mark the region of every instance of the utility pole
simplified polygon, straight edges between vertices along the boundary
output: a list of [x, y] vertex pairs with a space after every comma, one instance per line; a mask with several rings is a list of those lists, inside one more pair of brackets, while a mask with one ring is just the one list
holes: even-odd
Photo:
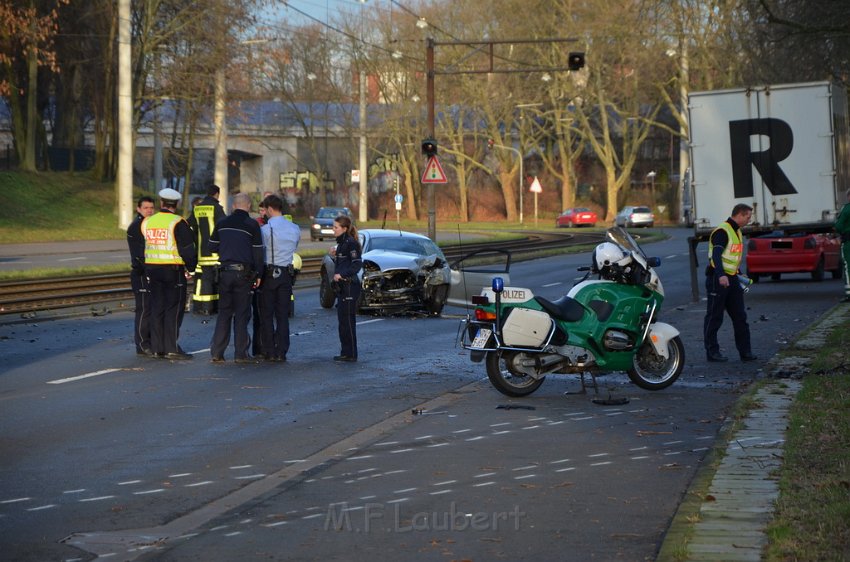
[[225, 117], [225, 96], [226, 90], [224, 68], [215, 71], [214, 96], [214, 130], [215, 152], [214, 182], [220, 189], [219, 201], [226, 213], [228, 211], [229, 197], [227, 144], [227, 135]]
[[118, 75], [118, 167], [117, 184], [118, 216], [119, 228], [126, 229], [130, 224], [133, 217], [132, 190], [133, 146], [132, 119], [132, 91], [131, 70], [132, 66], [131, 47], [131, 17], [130, 0], [119, 0], [118, 5], [119, 42]]

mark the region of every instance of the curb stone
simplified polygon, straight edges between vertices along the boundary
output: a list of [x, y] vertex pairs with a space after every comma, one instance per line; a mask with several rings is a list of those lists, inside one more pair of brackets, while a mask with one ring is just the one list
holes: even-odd
[[[761, 561], [763, 548], [767, 545], [766, 527], [771, 522], [779, 490], [776, 472], [781, 466], [790, 407], [803, 384], [801, 378], [810, 373], [810, 358], [790, 355], [770, 360], [765, 371], [768, 380], [753, 394], [746, 394], [741, 400], [750, 400], [759, 406], [749, 411], [737, 429], [732, 429], [734, 421], [727, 419], [719, 434], [717, 446], [705, 457], [704, 468], [699, 471], [673, 519], [659, 551], [658, 561]], [[795, 341], [789, 349], [816, 350], [824, 346], [829, 335], [836, 326], [850, 319], [850, 306], [836, 305]], [[714, 462], [722, 453], [722, 461]]]

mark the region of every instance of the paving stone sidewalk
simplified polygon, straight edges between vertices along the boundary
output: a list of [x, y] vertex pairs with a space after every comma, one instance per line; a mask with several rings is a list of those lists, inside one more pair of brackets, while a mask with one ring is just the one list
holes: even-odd
[[[770, 378], [751, 399], [758, 407], [750, 411], [742, 421], [740, 429], [731, 434], [723, 458], [711, 479], [707, 492], [702, 495], [696, 517], [692, 508], [680, 509], [661, 548], [658, 560], [717, 561], [760, 561], [763, 548], [767, 543], [766, 528], [772, 519], [775, 503], [779, 495], [776, 471], [781, 467], [790, 408], [802, 384], [801, 378], [809, 370], [806, 358], [789, 356], [771, 362], [766, 370]], [[820, 348], [834, 327], [850, 318], [850, 306], [838, 304], [795, 342], [792, 348], [808, 350]], [[688, 532], [691, 518], [696, 518], [685, 547], [680, 546]], [[693, 499], [694, 492], [688, 492], [683, 506]], [[692, 488], [703, 484], [704, 480], [697, 476]]]

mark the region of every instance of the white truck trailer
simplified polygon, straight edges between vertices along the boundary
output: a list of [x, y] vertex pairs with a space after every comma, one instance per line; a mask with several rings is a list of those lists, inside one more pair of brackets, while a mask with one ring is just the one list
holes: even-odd
[[754, 207], [753, 225], [744, 231], [785, 230], [828, 231], [846, 199], [844, 193], [850, 186], [850, 147], [848, 143], [848, 113], [846, 91], [829, 81], [690, 93], [688, 106], [691, 154], [692, 217], [698, 240], [703, 240], [714, 228], [728, 217], [735, 204], [744, 203]]

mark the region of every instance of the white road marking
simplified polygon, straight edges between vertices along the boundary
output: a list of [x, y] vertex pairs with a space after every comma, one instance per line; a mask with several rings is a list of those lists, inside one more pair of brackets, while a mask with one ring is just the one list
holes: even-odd
[[86, 498], [78, 500], [80, 502], [90, 502], [101, 501], [115, 498], [115, 496], [113, 495], [105, 495], [107, 496], [102, 496], [90, 498]]
[[503, 430], [501, 431], [493, 432], [492, 436], [493, 435], [500, 435], [504, 434], [511, 433], [511, 430]]
[[194, 483], [190, 484], [184, 486], [186, 487], [197, 487], [211, 484], [214, 482], [212, 481], [202, 481]]
[[600, 466], [605, 465], [612, 464], [612, 461], [603, 461], [605, 462], [593, 463], [589, 466]]
[[69, 382], [73, 382], [79, 380], [111, 373], [123, 370], [119, 368], [110, 368], [77, 376], [53, 380], [45, 382], [48, 384], [63, 384]]
[[487, 481], [489, 482], [484, 482], [476, 484], [473, 484], [473, 487], [482, 487], [492, 485], [496, 484], [495, 483], [495, 481]]
[[47, 505], [41, 506], [27, 509], [27, 511], [31, 512], [44, 510], [56, 507], [58, 507], [54, 504], [49, 504]]
[[533, 478], [537, 476], [536, 474], [530, 474], [528, 475], [523, 475], [514, 477], [514, 479], [518, 480], [523, 479]]
[[0, 504], [8, 504], [22, 502], [31, 500], [31, 498], [29, 497], [20, 497], [22, 498], [18, 498], [0, 501]]
[[398, 441], [388, 441], [386, 442], [378, 443], [374, 446], [384, 446], [395, 445], [399, 443]]
[[430, 435], [426, 435], [413, 438], [416, 440], [422, 440], [431, 438], [434, 436], [429, 434]]
[[302, 517], [301, 519], [305, 519], [304, 520], [308, 519], [312, 519], [320, 517], [324, 516], [323, 515], [322, 513], [318, 513], [314, 514], [308, 515]]
[[474, 437], [466, 439], [465, 441], [470, 442], [479, 440], [484, 439], [484, 436], [476, 436], [478, 437]]
[[357, 322], [356, 325], [362, 325], [377, 322], [383, 321], [385, 319], [373, 319], [371, 320], [364, 321], [360, 322]]
[[86, 489], [77, 489], [75, 490], [69, 490], [61, 492], [64, 494], [74, 494], [81, 493], [86, 491]]
[[117, 485], [122, 486], [128, 485], [141, 483], [143, 481], [141, 480], [132, 480], [130, 481], [125, 481], [117, 483]]
[[532, 425], [534, 426], [529, 426], [521, 428], [521, 429], [526, 430], [533, 429], [541, 427], [540, 425]]
[[553, 282], [555, 283], [551, 283], [542, 285], [543, 288], [545, 288], [562, 285], [564, 283], [560, 282]]
[[511, 425], [511, 423], [509, 422], [500, 422], [502, 423], [490, 424], [490, 427], [497, 427], [507, 425]]
[[399, 449], [391, 451], [389, 452], [392, 454], [402, 453], [407, 452], [413, 451], [413, 449], [411, 448], [407, 448], [403, 449]]
[[629, 451], [635, 451], [648, 449], [648, 446], [644, 446], [640, 447], [630, 448]]
[[162, 488], [158, 488], [160, 489], [155, 489], [143, 491], [140, 491], [134, 492], [134, 495], [145, 495], [163, 492], [166, 490]]
[[595, 458], [604, 456], [608, 456], [609, 453], [596, 453], [598, 454], [594, 454], [588, 455], [588, 458]]
[[230, 537], [240, 535], [243, 533], [240, 531], [236, 531], [234, 532], [228, 533], [223, 536], [227, 537]]
[[525, 465], [527, 466], [516, 467], [518, 468], [513, 468], [512, 471], [520, 471], [533, 469], [537, 468], [537, 465]]
[[481, 478], [491, 476], [496, 474], [496, 472], [486, 472], [488, 473], [483, 473], [476, 475], [473, 476], [473, 478]]
[[283, 525], [287, 524], [287, 521], [280, 521], [274, 523], [266, 524], [262, 525], [265, 527], [269, 527], [269, 528]]
[[394, 491], [393, 493], [396, 494], [406, 493], [414, 491], [418, 489], [417, 487], [410, 487], [412, 488], [408, 488]]
[[191, 475], [194, 473], [189, 472], [187, 473], [181, 473], [168, 475], [169, 478], [177, 478], [186, 477]]
[[402, 503], [403, 502], [409, 501], [409, 498], [407, 497], [403, 498], [401, 498], [387, 501], [388, 504]]
[[645, 455], [644, 456], [640, 456], [632, 457], [631, 460], [637, 460], [646, 459], [650, 457]]
[[67, 258], [57, 259], [58, 262], [79, 261], [88, 259], [86, 257], [82, 256], [83, 257], [79, 257]]
[[559, 472], [557, 473], [563, 472], [575, 470], [575, 467], [568, 467], [566, 468], [558, 469], [554, 472]]
[[359, 456], [348, 457], [344, 460], [359, 460], [371, 458], [375, 455], [361, 455]]
[[549, 465], [550, 464], [559, 464], [570, 461], [570, 459], [566, 458], [565, 459], [561, 459], [553, 461], [550, 461]]
[[442, 486], [452, 484], [457, 482], [457, 480], [447, 480], [449, 481], [445, 481], [432, 484], [432, 486]]
[[266, 476], [266, 474], [260, 473], [258, 474], [247, 475], [235, 477], [233, 478], [239, 480], [244, 479], [255, 479], [262, 478]]
[[674, 441], [664, 442], [663, 445], [669, 445], [681, 443], [684, 442], [681, 440], [678, 440]]
[[249, 464], [248, 465], [244, 465], [234, 466], [229, 467], [230, 470], [238, 470], [245, 469], [253, 467], [253, 465]]
[[472, 430], [468, 428], [465, 429], [458, 430], [451, 432], [454, 434], [458, 434], [468, 432]]
[[452, 490], [450, 489], [446, 489], [444, 490], [437, 491], [433, 492], [430, 492], [429, 495], [440, 495], [452, 492]]
[[427, 448], [433, 448], [445, 446], [449, 445], [449, 443], [443, 442], [445, 443], [440, 443], [428, 445], [427, 444]]

